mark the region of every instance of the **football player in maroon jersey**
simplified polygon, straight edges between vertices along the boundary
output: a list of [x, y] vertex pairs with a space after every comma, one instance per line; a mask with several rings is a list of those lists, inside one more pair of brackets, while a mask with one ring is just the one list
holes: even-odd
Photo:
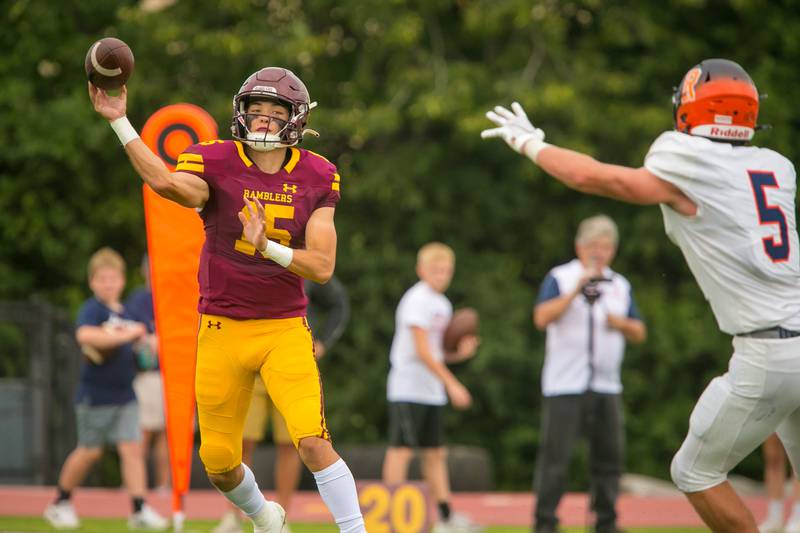
[[138, 174], [158, 194], [183, 206], [197, 208], [203, 221], [206, 237], [201, 254], [199, 272], [201, 322], [198, 337], [196, 392], [201, 440], [200, 455], [212, 484], [254, 521], [256, 532], [279, 533], [286, 514], [278, 503], [265, 501], [249, 468], [241, 462], [243, 427], [255, 377], [260, 376], [275, 404], [284, 417], [293, 441], [304, 463], [314, 474], [320, 493], [342, 532], [365, 532], [353, 475], [332, 446], [325, 419], [321, 382], [314, 356], [312, 338], [305, 316], [306, 310], [303, 277], [324, 284], [334, 272], [336, 253], [335, 206], [340, 197], [340, 179], [335, 166], [321, 156], [297, 147], [305, 133], [310, 110], [314, 107], [304, 83], [289, 70], [270, 66], [253, 73], [243, 84], [233, 101], [232, 140], [216, 140], [193, 145], [180, 155], [174, 173], [141, 141], [126, 117], [126, 87], [115, 97], [89, 83], [89, 94], [97, 112], [111, 123]]

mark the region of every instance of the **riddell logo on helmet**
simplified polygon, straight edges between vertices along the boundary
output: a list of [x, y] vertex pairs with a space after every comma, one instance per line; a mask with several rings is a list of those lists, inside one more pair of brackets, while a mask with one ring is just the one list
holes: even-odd
[[749, 138], [749, 132], [741, 129], [735, 128], [726, 128], [712, 127], [710, 134], [714, 136], [726, 137], [740, 139]]
[[741, 140], [750, 140], [753, 136], [754, 132], [752, 128], [737, 126], [727, 126], [701, 125], [691, 129], [691, 134], [694, 135], [720, 139]]

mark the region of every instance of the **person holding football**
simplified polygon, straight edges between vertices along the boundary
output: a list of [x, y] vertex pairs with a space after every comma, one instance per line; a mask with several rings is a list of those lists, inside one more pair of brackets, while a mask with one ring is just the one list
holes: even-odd
[[452, 511], [447, 455], [444, 443], [444, 407], [449, 400], [456, 409], [466, 409], [472, 404], [472, 398], [468, 390], [449, 369], [446, 365], [467, 360], [474, 356], [481, 340], [475, 334], [461, 336], [454, 352], [446, 351], [443, 343], [445, 331], [453, 315], [452, 304], [444, 294], [451, 282], [455, 265], [455, 252], [444, 243], [430, 242], [418, 250], [416, 269], [419, 281], [406, 291], [398, 304], [395, 316], [395, 331], [390, 351], [390, 369], [387, 381], [387, 391], [389, 422], [389, 443], [383, 463], [383, 482], [390, 485], [406, 482], [409, 465], [416, 449], [421, 448], [423, 477], [438, 509], [439, 519], [433, 529], [433, 533], [475, 533], [481, 529], [468, 516]]
[[44, 517], [55, 529], [76, 529], [80, 527], [80, 520], [72, 503], [72, 493], [83, 481], [93, 466], [102, 457], [105, 445], [114, 444], [120, 459], [120, 471], [123, 482], [131, 498], [132, 512], [128, 519], [128, 527], [132, 529], [165, 530], [168, 526], [167, 520], [145, 502], [147, 487], [147, 474], [142, 447], [139, 410], [133, 384], [137, 369], [133, 346], [147, 335], [147, 328], [120, 301], [124, 289], [126, 267], [123, 258], [111, 248], [104, 247], [93, 254], [88, 263], [88, 281], [92, 296], [83, 303], [78, 314], [75, 336], [86, 358], [82, 362], [75, 400], [78, 444], [66, 459], [59, 474], [56, 500], [45, 508]]
[[642, 167], [636, 168], [601, 163], [587, 155], [545, 143], [543, 130], [534, 127], [518, 102], [508, 110], [500, 105], [486, 115], [497, 126], [482, 132], [482, 138], [498, 137], [559, 181], [579, 191], [641, 205], [660, 205], [667, 234], [680, 248], [723, 332], [733, 335], [733, 352], [727, 373], [713, 379], [699, 399], [689, 419], [689, 432], [671, 464], [671, 478], [714, 532], [758, 533], [754, 517], [726, 479], [729, 471], [777, 430], [795, 470], [800, 466], [800, 266], [795, 215], [796, 175], [792, 162], [775, 151], [749, 145], [757, 128], [760, 95], [748, 73], [737, 63], [723, 59], [706, 59], [689, 70], [674, 94], [674, 130], [661, 134], [650, 148]]
[[126, 117], [126, 87], [115, 97], [89, 83], [89, 94], [96, 111], [111, 123], [138, 174], [156, 193], [180, 205], [197, 209], [204, 223], [206, 237], [199, 264], [200, 312], [195, 383], [201, 444], [199, 453], [211, 483], [254, 522], [256, 533], [279, 533], [285, 521], [285, 510], [275, 502], [265, 500], [250, 469], [241, 462], [244, 423], [255, 378], [261, 379], [287, 424], [293, 442], [306, 466], [313, 472], [320, 493], [342, 533], [365, 532], [353, 475], [333, 447], [326, 422], [321, 381], [314, 356], [312, 336], [307, 322], [303, 278], [323, 283], [333, 275], [336, 257], [335, 207], [340, 197], [340, 178], [335, 166], [321, 156], [297, 147], [304, 137], [310, 111], [314, 107], [304, 83], [288, 69], [267, 66], [249, 76], [233, 99], [232, 140], [217, 140], [193, 145], [180, 155], [174, 172], [170, 172], [160, 158], [145, 145]]

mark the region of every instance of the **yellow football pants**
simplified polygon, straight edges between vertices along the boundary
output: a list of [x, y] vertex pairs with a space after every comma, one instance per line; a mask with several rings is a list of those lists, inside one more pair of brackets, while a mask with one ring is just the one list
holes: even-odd
[[311, 332], [305, 318], [238, 320], [219, 316], [202, 314], [200, 321], [195, 381], [199, 428], [201, 435], [200, 456], [208, 473], [224, 473], [236, 468], [241, 462], [243, 432], [248, 409], [252, 396], [255, 376], [260, 375], [273, 402], [284, 418], [294, 446], [306, 437], [330, 438], [325, 419], [321, 380], [314, 356]]

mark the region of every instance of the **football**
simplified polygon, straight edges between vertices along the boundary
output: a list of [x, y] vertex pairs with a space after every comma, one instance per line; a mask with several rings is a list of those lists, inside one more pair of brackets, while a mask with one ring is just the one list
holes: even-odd
[[82, 344], [80, 347], [83, 354], [89, 361], [95, 365], [100, 365], [104, 363], [108, 357], [109, 357], [113, 354], [115, 349], [102, 350], [88, 345]]
[[474, 308], [466, 307], [455, 311], [445, 331], [443, 341], [444, 349], [448, 352], [455, 352], [462, 337], [469, 335], [477, 335], [480, 321], [478, 313]]
[[134, 56], [127, 44], [117, 38], [102, 38], [91, 45], [85, 59], [85, 68], [88, 79], [96, 87], [106, 90], [113, 90], [122, 87], [128, 80], [134, 69]]

